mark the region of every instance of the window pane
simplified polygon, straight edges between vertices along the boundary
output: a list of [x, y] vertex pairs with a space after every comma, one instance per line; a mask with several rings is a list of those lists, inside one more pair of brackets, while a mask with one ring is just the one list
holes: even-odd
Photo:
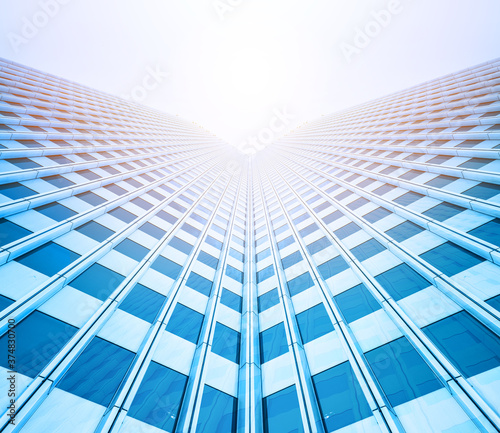
[[311, 255], [312, 255], [323, 250], [331, 245], [331, 242], [325, 237], [323, 237], [318, 240], [306, 246], [308, 250]]
[[388, 234], [388, 235], [398, 242], [402, 242], [424, 231], [425, 230], [410, 221], [406, 221], [385, 232]]
[[282, 322], [260, 333], [261, 364], [267, 362], [283, 354], [288, 352], [288, 348], [284, 324]]
[[207, 253], [203, 251], [200, 251], [198, 257], [198, 261], [214, 269], [214, 270], [217, 269], [218, 263], [218, 259]]
[[78, 213], [56, 202], [54, 202], [33, 209], [52, 219], [59, 222], [69, 218], [77, 214]]
[[238, 312], [241, 313], [242, 309], [242, 297], [236, 294], [231, 291], [224, 288], [222, 289], [221, 298], [221, 303]]
[[137, 261], [141, 261], [147, 254], [149, 250], [143, 246], [127, 238], [118, 244], [114, 249], [119, 252]]
[[69, 283], [70, 286], [103, 301], [121, 284], [125, 277], [99, 264], [95, 263], [87, 269], [81, 274]]
[[195, 344], [199, 341], [198, 340], [202, 325], [204, 316], [201, 314], [183, 305], [178, 303], [175, 308], [167, 325], [166, 330]]
[[152, 264], [150, 268], [154, 269], [175, 280], [178, 276], [182, 270], [182, 266], [160, 255]]
[[206, 296], [210, 296], [212, 288], [212, 281], [209, 280], [192, 271], [186, 283], [186, 286], [191, 288]]
[[307, 289], [313, 287], [314, 283], [309, 273], [307, 272], [291, 280], [287, 283], [289, 291], [291, 296], [298, 294]]
[[326, 334], [335, 330], [323, 304], [322, 303], [300, 313], [296, 316], [299, 329], [303, 344], [305, 344]]
[[115, 233], [115, 232], [104, 226], [94, 221], [91, 221], [75, 229], [82, 234], [98, 242], [102, 242], [109, 237]]
[[282, 259], [282, 263], [283, 269], [286, 269], [298, 263], [303, 260], [300, 251], [297, 251], [293, 253]]
[[258, 307], [259, 313], [264, 311], [280, 303], [278, 288], [275, 288], [258, 297]]
[[441, 222], [446, 220], [460, 213], [466, 209], [461, 207], [450, 203], [444, 202], [424, 212], [422, 214]]
[[265, 433], [304, 433], [296, 389], [294, 385], [267, 397], [263, 399], [263, 406], [264, 428]]
[[214, 333], [214, 338], [212, 344], [212, 352], [217, 354], [235, 363], [239, 364], [240, 344], [240, 333], [222, 324], [217, 322]]
[[3, 246], [27, 236], [33, 232], [24, 228], [7, 220], [0, 218], [0, 246]]
[[257, 272], [257, 283], [264, 281], [270, 277], [274, 275], [274, 269], [273, 265], [271, 265]]
[[380, 305], [370, 292], [366, 288], [362, 283], [356, 286], [336, 296], [335, 299], [343, 315], [348, 323], [352, 322], [369, 314], [382, 308]]
[[37, 271], [48, 276], [52, 276], [67, 266], [81, 256], [53, 242], [49, 242], [15, 259], [16, 261]]
[[469, 251], [451, 242], [447, 242], [419, 256], [448, 276], [452, 276], [478, 264], [484, 261], [484, 259]]
[[119, 308], [125, 311], [150, 323], [153, 322], [163, 304], [165, 297], [162, 295], [140, 284], [136, 284], [129, 294], [125, 298], [120, 305]]
[[193, 248], [194, 247], [190, 244], [179, 238], [174, 236], [170, 242], [169, 241], [169, 245], [178, 250], [188, 255], [190, 254]]
[[326, 262], [322, 264], [317, 267], [321, 275], [325, 280], [349, 268], [348, 264], [345, 261], [341, 256], [337, 256], [337, 257]]
[[469, 231], [468, 233], [483, 240], [496, 245], [500, 245], [500, 219], [496, 218], [495, 219], [474, 229]]
[[229, 395], [206, 385], [204, 387], [200, 410], [197, 424], [196, 431], [201, 432], [232, 433], [236, 432], [237, 400]]
[[376, 279], [388, 293], [392, 297], [397, 301], [403, 298], [419, 291], [431, 285], [428, 281], [406, 264], [401, 264], [377, 276]]
[[359, 261], [363, 261], [368, 259], [387, 249], [375, 239], [371, 239], [351, 249], [351, 251], [354, 255]]

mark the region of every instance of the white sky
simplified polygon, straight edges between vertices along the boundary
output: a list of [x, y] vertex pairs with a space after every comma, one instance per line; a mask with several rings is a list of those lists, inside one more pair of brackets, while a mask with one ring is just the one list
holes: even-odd
[[[239, 145], [253, 136], [270, 137], [264, 131], [272, 125], [278, 130], [282, 125], [273, 112], [285, 109], [294, 118], [287, 123], [288, 129], [318, 117], [500, 56], [500, 1], [493, 0], [278, 0], [0, 0], [0, 56], [119, 96], [135, 94], [144, 104], [198, 123], [232, 144]], [[374, 18], [372, 14], [395, 3], [399, 4], [388, 25], [371, 38], [369, 44], [347, 60], [341, 48], [341, 43], [354, 45], [356, 27], [363, 30]], [[152, 69], [162, 73], [156, 80], [147, 77]], [[44, 10], [43, 4], [52, 6], [50, 18]], [[145, 78], [148, 90], [140, 89]]]

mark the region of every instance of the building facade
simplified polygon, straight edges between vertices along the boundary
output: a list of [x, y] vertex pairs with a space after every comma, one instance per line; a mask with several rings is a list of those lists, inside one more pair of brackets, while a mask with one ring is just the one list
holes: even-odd
[[461, 433], [500, 432], [500, 60], [492, 61], [305, 124], [251, 158], [245, 156], [198, 125], [6, 60], [0, 61], [0, 322], [2, 431], [34, 433], [291, 432], [434, 432]]

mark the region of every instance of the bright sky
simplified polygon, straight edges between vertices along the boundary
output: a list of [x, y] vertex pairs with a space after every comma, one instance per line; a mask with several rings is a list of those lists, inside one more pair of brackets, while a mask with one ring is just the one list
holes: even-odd
[[239, 145], [256, 140], [262, 144], [280, 136], [286, 130], [318, 117], [500, 56], [500, 2], [495, 0], [144, 0], [0, 0], [0, 56], [116, 95], [134, 98], [144, 104], [198, 123], [233, 145]]

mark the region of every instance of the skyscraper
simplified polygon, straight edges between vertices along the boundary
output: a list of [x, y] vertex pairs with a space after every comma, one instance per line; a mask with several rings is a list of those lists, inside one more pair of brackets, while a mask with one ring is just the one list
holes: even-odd
[[500, 60], [492, 61], [305, 124], [251, 158], [244, 155], [195, 124], [2, 59], [0, 110], [0, 298], [1, 312], [2, 428], [9, 432], [116, 432], [286, 432], [494, 432], [500, 430], [500, 253]]

